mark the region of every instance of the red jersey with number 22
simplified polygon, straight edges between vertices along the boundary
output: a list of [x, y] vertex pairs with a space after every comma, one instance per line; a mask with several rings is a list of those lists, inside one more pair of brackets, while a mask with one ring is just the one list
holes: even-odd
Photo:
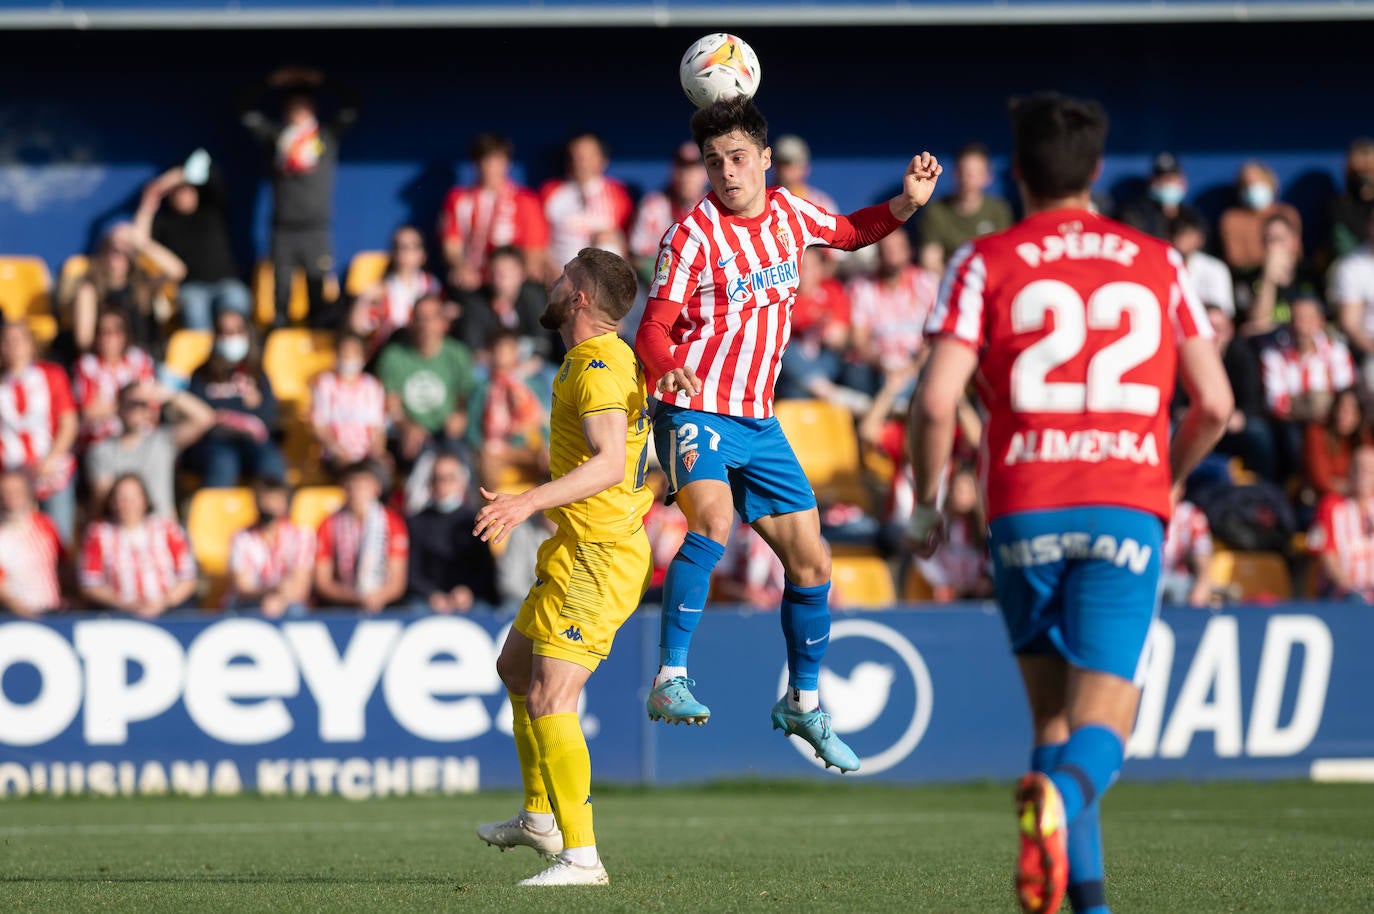
[[1089, 505], [1118, 506], [1143, 510], [1167, 520], [1170, 514], [1169, 407], [1174, 390], [1179, 343], [1191, 337], [1212, 337], [1212, 329], [1177, 252], [1163, 242], [1086, 210], [1064, 209], [1035, 214], [1007, 231], [980, 238], [962, 247], [951, 260], [926, 333], [966, 342], [980, 354], [978, 385], [989, 415], [980, 461], [990, 519], [1015, 512]]

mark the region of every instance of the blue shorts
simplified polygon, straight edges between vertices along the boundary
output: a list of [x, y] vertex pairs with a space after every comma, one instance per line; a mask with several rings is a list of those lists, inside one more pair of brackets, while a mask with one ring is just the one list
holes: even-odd
[[1145, 511], [1115, 507], [1096, 506], [1014, 513], [992, 521], [990, 543], [996, 594], [1015, 654], [1058, 654], [1075, 666], [1134, 680], [1149, 629], [1158, 609], [1163, 526], [1159, 518]]
[[809, 510], [817, 506], [815, 494], [776, 418], [754, 419], [690, 410], [656, 401], [653, 419], [654, 443], [660, 463], [669, 478], [668, 504], [682, 487], [702, 479], [717, 480], [729, 484], [737, 513], [748, 523], [765, 516]]

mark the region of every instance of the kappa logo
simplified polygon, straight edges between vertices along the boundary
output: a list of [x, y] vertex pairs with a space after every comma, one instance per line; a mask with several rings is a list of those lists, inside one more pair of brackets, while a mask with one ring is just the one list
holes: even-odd
[[592, 359], [585, 366], [584, 371], [596, 368], [603, 369], [607, 369], [608, 365], [605, 361], [598, 359]]
[[580, 628], [574, 625], [569, 625], [569, 627], [559, 634], [572, 641], [580, 643], [584, 641]]
[[699, 454], [697, 450], [693, 449], [685, 452], [681, 455], [681, 460], [685, 470], [690, 474], [698, 458]]

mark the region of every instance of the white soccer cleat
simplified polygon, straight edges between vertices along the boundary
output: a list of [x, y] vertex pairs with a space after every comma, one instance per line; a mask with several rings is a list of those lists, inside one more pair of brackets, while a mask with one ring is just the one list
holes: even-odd
[[599, 861], [593, 866], [578, 865], [560, 857], [551, 867], [531, 877], [519, 882], [518, 886], [562, 886], [609, 885], [610, 880], [603, 864]]
[[540, 832], [533, 829], [521, 813], [506, 821], [479, 825], [476, 830], [478, 837], [489, 845], [498, 847], [503, 852], [511, 847], [526, 846], [533, 848], [536, 852], [549, 859], [556, 859], [563, 849], [563, 838], [561, 832], [555, 823], [548, 832]]

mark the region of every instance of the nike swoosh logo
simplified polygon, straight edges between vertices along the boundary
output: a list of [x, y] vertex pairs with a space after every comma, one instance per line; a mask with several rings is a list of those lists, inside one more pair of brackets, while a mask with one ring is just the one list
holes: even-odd
[[730, 257], [718, 260], [717, 263], [718, 268], [724, 268], [733, 263], [736, 259], [738, 255], [732, 255]]
[[684, 605], [680, 604], [678, 608], [678, 613], [699, 613], [703, 611], [703, 610], [699, 608], [695, 609], [686, 608]]
[[807, 638], [805, 642], [808, 646], [820, 643], [828, 638], [828, 635], [817, 639], [811, 639]]

